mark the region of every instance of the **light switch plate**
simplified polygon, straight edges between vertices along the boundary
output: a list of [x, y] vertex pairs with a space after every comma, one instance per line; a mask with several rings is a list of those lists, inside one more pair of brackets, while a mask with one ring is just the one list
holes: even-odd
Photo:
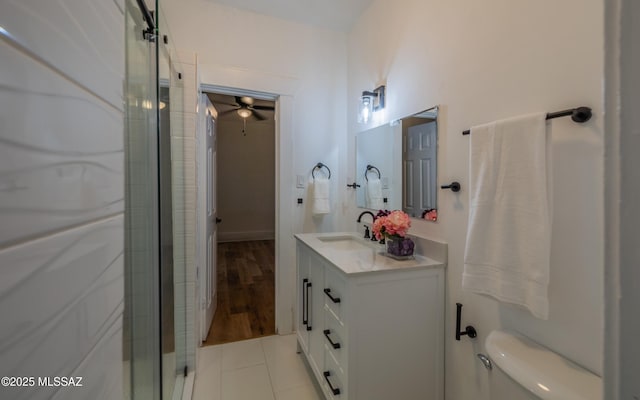
[[388, 177], [382, 177], [381, 184], [382, 182], [382, 189], [388, 189], [389, 187], [389, 182]]
[[297, 175], [296, 178], [296, 187], [299, 188], [304, 188], [305, 186], [305, 179], [304, 175]]

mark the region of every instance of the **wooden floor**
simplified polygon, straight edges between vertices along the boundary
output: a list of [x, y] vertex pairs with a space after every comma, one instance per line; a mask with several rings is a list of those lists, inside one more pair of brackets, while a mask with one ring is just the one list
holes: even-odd
[[266, 241], [231, 242], [218, 244], [217, 273], [217, 293], [218, 297], [216, 313], [208, 336], [203, 345], [212, 345], [248, 339], [275, 334], [275, 290], [274, 271], [275, 259], [274, 240]]

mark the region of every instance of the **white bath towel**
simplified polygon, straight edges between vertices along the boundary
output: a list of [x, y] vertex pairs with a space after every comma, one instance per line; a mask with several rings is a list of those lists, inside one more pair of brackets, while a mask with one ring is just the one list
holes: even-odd
[[523, 306], [538, 318], [547, 319], [548, 315], [547, 289], [549, 278], [551, 234], [551, 156], [544, 112], [500, 121], [472, 128], [470, 137], [469, 184], [470, 208], [464, 262], [463, 289], [491, 296], [502, 301]]
[[368, 208], [379, 210], [384, 208], [383, 196], [382, 191], [382, 184], [380, 178], [369, 178], [366, 185], [367, 192]]
[[316, 177], [313, 182], [312, 215], [321, 215], [330, 213], [330, 206], [329, 196], [330, 192], [329, 187], [330, 180], [324, 177]]

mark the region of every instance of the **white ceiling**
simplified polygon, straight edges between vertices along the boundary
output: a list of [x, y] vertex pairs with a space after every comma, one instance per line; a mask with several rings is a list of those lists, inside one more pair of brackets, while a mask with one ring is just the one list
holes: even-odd
[[373, 0], [210, 0], [220, 4], [282, 19], [290, 20], [344, 32], [349, 32], [354, 22]]

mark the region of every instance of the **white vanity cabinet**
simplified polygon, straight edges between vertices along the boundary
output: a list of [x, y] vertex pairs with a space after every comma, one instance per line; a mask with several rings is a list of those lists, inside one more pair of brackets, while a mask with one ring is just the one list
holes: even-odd
[[[444, 264], [418, 256], [412, 261], [389, 261], [375, 249], [348, 252], [321, 245], [315, 246], [311, 234], [297, 235], [297, 284], [298, 288], [297, 319], [298, 346], [306, 358], [327, 399], [372, 400], [442, 400], [444, 382]], [[356, 264], [355, 270], [346, 265], [350, 260]]]

